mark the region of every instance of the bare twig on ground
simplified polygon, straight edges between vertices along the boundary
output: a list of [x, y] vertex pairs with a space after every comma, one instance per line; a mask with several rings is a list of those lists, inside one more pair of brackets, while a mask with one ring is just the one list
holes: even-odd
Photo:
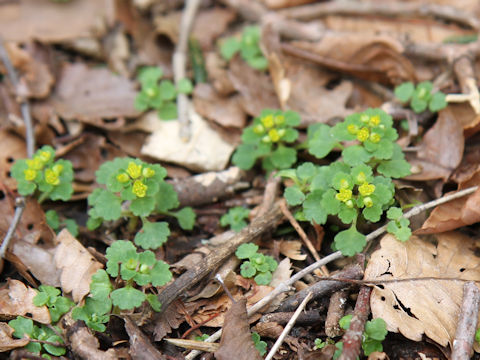
[[[315, 310], [304, 311], [297, 319], [297, 324], [309, 325], [313, 325], [317, 324], [322, 321], [325, 317], [320, 314], [323, 307], [317, 306], [316, 305]], [[294, 312], [275, 312], [273, 313], [265, 314], [260, 318], [259, 322], [267, 323], [271, 322], [276, 323], [280, 325], [286, 324], [292, 316]]]
[[[179, 81], [186, 77], [186, 70], [188, 46], [188, 39], [193, 23], [195, 16], [200, 4], [200, 0], [187, 0], [185, 3], [185, 8], [182, 14], [179, 33], [179, 38], [173, 57], [172, 63], [174, 74], [175, 83], [178, 85]], [[178, 119], [180, 127], [180, 132], [179, 136], [185, 141], [189, 141], [191, 136], [190, 121], [188, 115], [188, 107], [189, 101], [187, 95], [180, 92], [177, 96], [177, 103]]]
[[277, 173], [272, 172], [269, 177], [266, 185], [264, 193], [262, 202], [258, 209], [257, 213], [255, 214], [255, 218], [264, 216], [273, 206], [277, 198], [279, 192], [279, 188], [281, 183], [281, 178], [274, 175]]
[[325, 331], [326, 335], [332, 338], [336, 337], [342, 334], [342, 330], [339, 325], [339, 320], [344, 316], [345, 312], [345, 307], [347, 300], [347, 298], [349, 291], [344, 289], [335, 292], [330, 298], [329, 305], [325, 322]]
[[284, 339], [288, 334], [294, 325], [298, 317], [303, 310], [306, 306], [308, 302], [312, 297], [312, 293], [308, 293], [304, 300], [302, 302], [298, 307], [290, 320], [287, 324], [279, 337], [275, 343], [266, 357], [265, 360], [271, 360], [283, 342]]
[[477, 87], [475, 73], [472, 59], [468, 56], [463, 56], [455, 61], [453, 68], [463, 94], [449, 94], [445, 97], [447, 102], [464, 102], [468, 101], [473, 109], [477, 115], [480, 114], [480, 95]]
[[338, 360], [356, 360], [361, 350], [362, 340], [362, 334], [364, 330], [365, 323], [370, 313], [370, 296], [372, 289], [369, 287], [362, 287], [360, 290], [355, 307], [353, 316], [351, 320], [349, 329], [345, 333], [342, 339], [343, 345], [343, 350]]
[[463, 299], [456, 330], [455, 338], [453, 342], [453, 348], [451, 356], [451, 360], [469, 360], [473, 352], [472, 348], [475, 336], [475, 332], [478, 320], [479, 307], [480, 303], [480, 292], [474, 282], [468, 282], [464, 284], [463, 291]]

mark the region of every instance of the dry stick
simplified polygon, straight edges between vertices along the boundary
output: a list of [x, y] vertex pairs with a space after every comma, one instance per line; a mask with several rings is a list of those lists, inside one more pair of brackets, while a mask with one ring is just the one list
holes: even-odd
[[300, 314], [306, 306], [308, 302], [311, 298], [313, 293], [309, 293], [302, 302], [296, 310], [289, 322], [287, 324], [277, 340], [266, 357], [265, 360], [271, 360], [283, 342], [284, 339], [288, 334], [294, 325], [296, 321], [296, 320]]
[[[186, 77], [186, 69], [188, 45], [188, 39], [193, 23], [194, 18], [200, 4], [200, 0], [187, 0], [182, 16], [180, 26], [179, 39], [172, 59], [175, 82], [178, 86], [179, 81]], [[188, 115], [188, 106], [189, 102], [186, 94], [180, 93], [177, 96], [177, 104], [178, 120], [180, 128], [179, 136], [185, 141], [189, 141], [191, 136], [190, 122]]]
[[[288, 291], [294, 283], [313, 271], [318, 268], [343, 257], [340, 251], [331, 254], [303, 269], [290, 278], [273, 289], [274, 290], [247, 310], [248, 316], [250, 317], [261, 309], [282, 293]], [[443, 197], [415, 207], [406, 213], [403, 217], [409, 218], [418, 214], [428, 209], [475, 192], [478, 188], [478, 186], [474, 186]], [[385, 225], [366, 236], [367, 241], [372, 240], [386, 231], [387, 225]], [[220, 329], [204, 341], [207, 342], [214, 342], [221, 338], [222, 329]], [[184, 358], [187, 360], [192, 360], [197, 356], [201, 354], [201, 351], [193, 350]]]
[[[33, 125], [30, 110], [29, 102], [25, 96], [20, 96], [21, 91], [19, 79], [15, 70], [11, 62], [8, 54], [5, 48], [3, 39], [0, 36], [0, 58], [5, 66], [9, 78], [17, 94], [16, 99], [20, 104], [21, 113], [25, 124], [27, 155], [30, 159], [33, 157], [35, 142], [33, 130]], [[0, 251], [0, 260], [3, 259], [10, 243], [16, 228], [22, 217], [26, 202], [24, 197], [18, 197], [15, 201], [15, 210], [14, 217], [1, 244]]]
[[342, 339], [343, 345], [343, 350], [338, 360], [355, 360], [360, 352], [362, 341], [362, 335], [364, 330], [365, 324], [370, 312], [370, 295], [373, 288], [367, 287], [362, 287], [360, 290], [355, 307], [353, 316], [351, 320], [349, 329], [347, 330]]
[[451, 360], [469, 360], [473, 352], [472, 348], [474, 340], [476, 327], [477, 326], [480, 300], [480, 292], [475, 283], [471, 281], [464, 284], [463, 291], [463, 299], [460, 311], [458, 323], [456, 330], [455, 338], [453, 342], [453, 350], [451, 356]]
[[453, 68], [461, 88], [463, 94], [449, 94], [445, 97], [447, 102], [464, 102], [468, 101], [477, 115], [480, 114], [480, 95], [476, 83], [475, 73], [473, 65], [473, 61], [467, 54], [457, 59], [454, 63]]
[[339, 325], [339, 320], [344, 316], [345, 312], [345, 306], [347, 302], [347, 298], [349, 291], [345, 289], [336, 292], [330, 297], [329, 305], [325, 322], [325, 332], [327, 336], [333, 338], [338, 336], [342, 334], [342, 330]]
[[[326, 318], [321, 313], [325, 307], [316, 305], [315, 310], [311, 310], [305, 311], [298, 316], [296, 323], [306, 325], [313, 325], [317, 324]], [[272, 322], [281, 325], [288, 323], [289, 319], [293, 316], [293, 312], [276, 312], [272, 313], [269, 313], [262, 316], [259, 321], [261, 323], [270, 323]]]

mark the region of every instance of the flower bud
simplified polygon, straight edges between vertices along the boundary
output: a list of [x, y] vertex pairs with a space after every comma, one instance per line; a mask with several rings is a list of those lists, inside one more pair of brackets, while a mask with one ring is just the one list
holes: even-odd
[[376, 143], [380, 142], [381, 138], [381, 136], [380, 135], [376, 133], [372, 133], [369, 138], [370, 141], [374, 143]]
[[354, 124], [351, 124], [347, 126], [347, 130], [350, 134], [354, 135], [358, 133], [358, 126]]
[[345, 203], [345, 205], [349, 208], [353, 208], [354, 204], [352, 200], [350, 199], [351, 200], [347, 200]]
[[262, 135], [265, 131], [265, 129], [263, 125], [259, 124], [258, 123], [255, 127], [254, 125], [253, 132], [258, 135]]
[[269, 129], [273, 127], [274, 126], [274, 122], [273, 115], [269, 114], [261, 119], [261, 123], [263, 124], [265, 128]]
[[134, 184], [133, 185], [132, 191], [137, 197], [142, 198], [146, 196], [146, 192], [148, 188], [143, 182], [139, 180], [135, 180]]
[[130, 180], [129, 176], [125, 173], [121, 173], [117, 175], [116, 179], [121, 183], [125, 183], [129, 181]]
[[125, 263], [125, 267], [130, 270], [135, 270], [138, 264], [137, 260], [132, 258], [131, 258]]
[[373, 116], [369, 119], [369, 125], [373, 127], [374, 126], [378, 126], [380, 124], [380, 120], [381, 121], [379, 116], [377, 115]]
[[51, 169], [46, 169], [44, 175], [45, 173], [45, 180], [48, 184], [56, 186], [57, 185], [60, 183], [60, 180], [57, 174]]
[[285, 123], [285, 119], [284, 115], [277, 115], [276, 117], [275, 115], [274, 121], [275, 125], [280, 126], [284, 124]]
[[139, 272], [143, 274], [148, 274], [150, 271], [150, 269], [148, 265], [144, 264], [143, 263], [140, 267]]
[[358, 189], [360, 194], [363, 196], [368, 196], [372, 194], [375, 190], [375, 185], [366, 183], [361, 184]]
[[371, 197], [365, 197], [363, 200], [363, 202], [365, 206], [365, 207], [369, 208], [373, 206], [373, 199], [372, 201]]
[[135, 164], [133, 161], [129, 162], [126, 172], [128, 173], [128, 174], [132, 179], [136, 179], [140, 177], [142, 172], [142, 166], [140, 165]]
[[142, 175], [146, 178], [150, 178], [155, 175], [155, 170], [152, 169], [148, 167], [145, 167], [142, 171]]
[[362, 142], [366, 141], [369, 137], [370, 134], [368, 129], [366, 127], [362, 127], [358, 132], [357, 135], [357, 139], [361, 142]]
[[268, 134], [272, 142], [278, 142], [280, 140], [280, 136], [277, 130], [276, 129], [272, 129], [270, 130], [269, 130]]
[[28, 169], [24, 170], [24, 176], [25, 180], [29, 181], [33, 181], [36, 177], [37, 175], [37, 171], [32, 169]]

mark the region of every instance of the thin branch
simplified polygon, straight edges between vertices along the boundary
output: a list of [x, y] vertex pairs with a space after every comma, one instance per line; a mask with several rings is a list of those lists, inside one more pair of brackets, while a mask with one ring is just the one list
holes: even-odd
[[[188, 39], [193, 23], [196, 14], [200, 4], [200, 0], [187, 0], [184, 9], [181, 20], [179, 34], [179, 39], [172, 59], [175, 82], [178, 86], [179, 81], [186, 77], [186, 70], [188, 46]], [[180, 128], [179, 136], [185, 141], [189, 141], [191, 135], [190, 122], [188, 114], [189, 101], [187, 95], [180, 92], [177, 96], [177, 102], [178, 120]]]
[[271, 360], [283, 342], [284, 339], [288, 334], [294, 325], [297, 319], [300, 314], [304, 309], [306, 306], [308, 302], [312, 297], [312, 293], [308, 293], [308, 294], [299, 306], [288, 323], [287, 324], [277, 340], [266, 357], [265, 360]]

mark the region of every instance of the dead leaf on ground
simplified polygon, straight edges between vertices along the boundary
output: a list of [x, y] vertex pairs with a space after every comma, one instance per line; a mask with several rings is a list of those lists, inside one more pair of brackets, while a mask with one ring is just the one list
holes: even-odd
[[226, 61], [220, 57], [219, 53], [212, 51], [205, 53], [205, 66], [207, 71], [209, 83], [215, 88], [219, 95], [224, 96], [230, 95], [236, 91], [228, 75], [226, 68]]
[[273, 9], [278, 9], [297, 6], [303, 5], [311, 3], [313, 3], [317, 0], [263, 0], [261, 1], [270, 8]]
[[114, 347], [106, 351], [100, 350], [100, 345], [98, 339], [88, 330], [89, 329], [78, 320], [73, 326], [68, 329], [67, 336], [73, 353], [84, 359], [95, 360], [116, 360], [120, 358]]
[[145, 360], [154, 359], [165, 360], [166, 358], [152, 343], [148, 337], [126, 316], [124, 319], [125, 325], [125, 329], [129, 337], [130, 347], [130, 352], [132, 359]]
[[17, 348], [21, 348], [25, 346], [29, 343], [29, 339], [19, 339], [13, 338], [14, 329], [10, 327], [7, 323], [0, 322], [0, 352], [4, 352], [12, 350]]
[[99, 269], [103, 268], [102, 264], [95, 260], [77, 239], [71, 235], [67, 229], [63, 229], [57, 236], [56, 241], [58, 245], [55, 252], [55, 264], [61, 271], [60, 281], [63, 291], [67, 293], [72, 293], [72, 297], [75, 302], [79, 302], [83, 297], [89, 293], [90, 289], [89, 287], [92, 275]]
[[281, 241], [279, 247], [279, 249], [280, 253], [284, 255], [293, 260], [297, 260], [302, 261], [306, 259], [307, 255], [305, 254], [301, 254], [301, 250], [302, 244], [300, 241]]
[[42, 306], [38, 307], [33, 304], [33, 298], [37, 295], [37, 291], [30, 287], [25, 286], [21, 281], [10, 279], [8, 279], [6, 286], [0, 289], [0, 318], [9, 320], [14, 318], [17, 316], [22, 316], [27, 315], [35, 321], [45, 324], [51, 324], [50, 312], [46, 306]]
[[[381, 317], [386, 321], [388, 332], [399, 332], [409, 339], [416, 341], [421, 341], [423, 333], [442, 346], [451, 345], [454, 339], [457, 321], [463, 297], [463, 282], [455, 281], [426, 280], [419, 281], [391, 282], [375, 287], [371, 296], [371, 306], [373, 317]], [[457, 232], [450, 232], [429, 237], [411, 237], [409, 241], [404, 243], [397, 241], [393, 235], [387, 235], [380, 241], [381, 248], [373, 253], [365, 271], [365, 280], [386, 280], [429, 277], [456, 278], [479, 281], [480, 276], [480, 269], [478, 253], [480, 242]]]
[[258, 360], [262, 359], [253, 342], [249, 326], [246, 308], [246, 299], [243, 298], [232, 304], [232, 305], [226, 315], [219, 349], [214, 354], [218, 360], [229, 360], [233, 359], [242, 360]]
[[162, 311], [160, 314], [156, 314], [152, 320], [151, 326], [154, 336], [155, 341], [159, 341], [163, 339], [166, 334], [170, 333], [172, 329], [176, 329], [186, 320], [184, 314], [180, 312], [183, 310], [179, 299], [171, 303], [166, 309], [162, 309]]
[[26, 153], [25, 144], [23, 139], [9, 131], [4, 129], [0, 130], [0, 182], [7, 186], [10, 190], [15, 190], [18, 182], [10, 176], [10, 169], [14, 162], [19, 159], [26, 158], [27, 154]]

